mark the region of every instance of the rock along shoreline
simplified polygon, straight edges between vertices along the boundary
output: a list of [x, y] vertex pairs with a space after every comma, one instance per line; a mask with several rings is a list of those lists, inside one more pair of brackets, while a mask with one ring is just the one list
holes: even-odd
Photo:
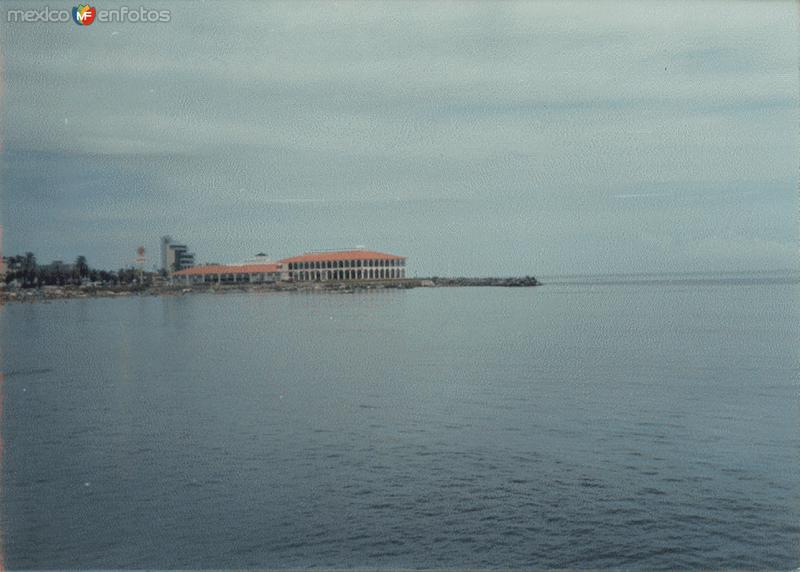
[[367, 290], [426, 288], [445, 287], [533, 287], [541, 284], [535, 278], [529, 275], [524, 277], [511, 277], [477, 278], [461, 277], [445, 278], [441, 277], [415, 278], [353, 282], [280, 282], [265, 284], [179, 284], [104, 286], [48, 286], [36, 288], [20, 288], [0, 291], [0, 303], [11, 302], [27, 302], [32, 303], [66, 299], [113, 298], [135, 296], [178, 296], [197, 293], [270, 292], [335, 292], [348, 293]]

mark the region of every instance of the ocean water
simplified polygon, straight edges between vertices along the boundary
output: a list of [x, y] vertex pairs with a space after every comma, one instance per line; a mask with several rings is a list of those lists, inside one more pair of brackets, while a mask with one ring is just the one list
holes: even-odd
[[78, 300], [2, 306], [2, 481], [0, 485], [0, 543], [5, 569], [108, 568], [604, 568], [646, 570], [718, 568], [796, 569], [800, 564], [800, 282], [797, 274], [766, 274], [551, 278], [545, 286], [531, 289], [465, 288], [337, 293], [202, 294], [177, 297]]

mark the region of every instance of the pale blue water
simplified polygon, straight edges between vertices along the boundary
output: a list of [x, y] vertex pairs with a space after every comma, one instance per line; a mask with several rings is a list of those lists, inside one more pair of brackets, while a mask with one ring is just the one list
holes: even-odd
[[796, 274], [606, 277], [597, 285], [584, 278], [561, 279], [535, 289], [464, 288], [336, 294], [314, 293], [198, 295], [179, 297], [82, 300], [2, 307], [2, 544], [6, 568], [206, 568], [256, 567], [597, 568], [652, 569], [746, 568], [793, 569], [800, 566], [800, 444], [798, 397], [800, 366], [800, 282]]

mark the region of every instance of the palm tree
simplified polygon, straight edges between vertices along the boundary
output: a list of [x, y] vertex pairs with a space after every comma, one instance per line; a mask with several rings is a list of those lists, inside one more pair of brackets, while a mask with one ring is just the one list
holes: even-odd
[[75, 264], [75, 268], [79, 277], [82, 279], [88, 276], [90, 270], [85, 256], [82, 255], [77, 257]]
[[35, 279], [37, 267], [36, 258], [32, 252], [26, 252], [22, 261], [22, 267], [23, 285], [32, 285]]

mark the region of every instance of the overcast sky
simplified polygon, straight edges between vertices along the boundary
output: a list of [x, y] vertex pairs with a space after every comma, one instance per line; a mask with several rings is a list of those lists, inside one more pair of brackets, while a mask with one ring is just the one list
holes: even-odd
[[[148, 6], [172, 9], [169, 24], [6, 23], [6, 10], [38, 6], [32, 3], [2, 4], [2, 211], [6, 255], [32, 250], [42, 262], [86, 255], [93, 266], [118, 268], [132, 263], [137, 245], [144, 244], [154, 265], [160, 234], [170, 234], [189, 244], [199, 261], [234, 262], [264, 251], [277, 258], [315, 249], [362, 245], [408, 256], [411, 271], [420, 274], [534, 274], [771, 269], [796, 267], [798, 250], [798, 9], [796, 3], [446, 2], [294, 2], [286, 3], [153, 3]], [[51, 9], [71, 9], [72, 4], [45, 2]], [[103, 1], [98, 10], [122, 5]]]

